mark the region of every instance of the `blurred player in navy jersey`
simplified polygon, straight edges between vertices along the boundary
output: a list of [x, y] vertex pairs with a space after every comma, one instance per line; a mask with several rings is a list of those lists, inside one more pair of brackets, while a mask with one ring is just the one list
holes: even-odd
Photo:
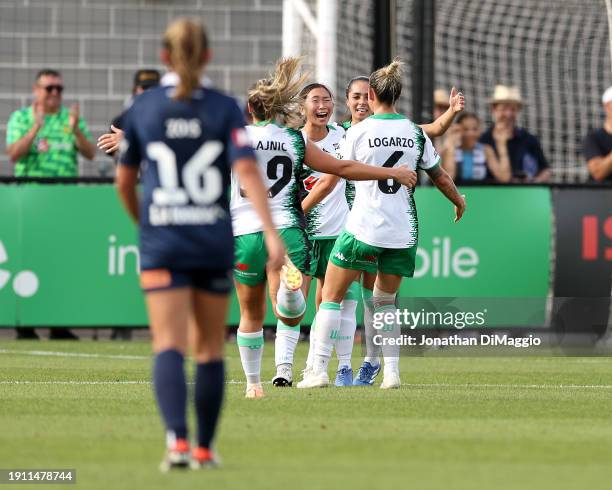
[[[119, 195], [130, 216], [140, 224], [141, 285], [145, 293], [155, 355], [153, 374], [154, 390], [167, 433], [167, 450], [161, 470], [179, 467], [201, 468], [215, 464], [212, 444], [222, 403], [224, 384], [223, 355], [226, 317], [231, 289], [234, 245], [229, 205], [230, 170], [236, 172], [264, 226], [265, 242], [269, 258], [268, 267], [277, 271], [283, 263], [285, 250], [274, 228], [267, 204], [267, 197], [245, 129], [243, 115], [233, 99], [200, 84], [201, 73], [210, 56], [206, 32], [196, 20], [180, 19], [171, 24], [164, 35], [161, 59], [171, 72], [162, 77], [161, 87], [149, 90], [138, 97], [124, 119], [125, 133], [120, 152], [117, 181]], [[189, 342], [195, 362], [195, 406], [197, 422], [197, 443], [191, 455], [186, 418], [187, 388], [183, 363]], [[141, 172], [142, 194], [138, 200], [136, 190], [139, 168]]]
[[[124, 111], [113, 119], [110, 125], [110, 132], [102, 135], [98, 138], [97, 146], [110, 156], [116, 161], [118, 155], [117, 151], [120, 143], [123, 138], [123, 118], [133, 103], [134, 99], [145, 91], [160, 85], [161, 74], [156, 69], [139, 69], [134, 76], [134, 82], [131, 96], [125, 107]], [[112, 329], [111, 340], [131, 340], [132, 336], [132, 329], [125, 327], [116, 327]]]

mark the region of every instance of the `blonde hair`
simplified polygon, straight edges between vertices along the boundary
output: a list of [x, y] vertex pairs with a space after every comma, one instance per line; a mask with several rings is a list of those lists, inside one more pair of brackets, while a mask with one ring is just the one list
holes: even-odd
[[401, 78], [404, 71], [405, 64], [396, 57], [390, 64], [377, 70], [370, 75], [369, 83], [379, 101], [384, 104], [393, 105], [399, 98], [401, 94], [402, 86]]
[[252, 108], [255, 116], [259, 119], [274, 120], [290, 127], [298, 127], [302, 124], [300, 91], [307, 77], [307, 74], [297, 75], [301, 65], [301, 58], [282, 58], [277, 61], [274, 71], [269, 78], [260, 80], [251, 87], [248, 94], [248, 101]]
[[165, 31], [163, 39], [163, 46], [168, 52], [172, 68], [179, 77], [179, 82], [174, 95], [174, 99], [189, 99], [194, 91], [200, 84], [200, 77], [204, 66], [203, 55], [208, 50], [208, 39], [204, 28], [198, 20], [183, 18], [171, 23]]

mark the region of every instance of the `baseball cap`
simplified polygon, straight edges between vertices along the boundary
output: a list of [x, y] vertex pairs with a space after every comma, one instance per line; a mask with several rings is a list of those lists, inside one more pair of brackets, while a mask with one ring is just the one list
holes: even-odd
[[612, 102], [612, 86], [605, 90], [602, 96], [602, 103], [605, 104], [609, 102]]
[[152, 69], [141, 69], [136, 72], [134, 78], [134, 88], [140, 87], [146, 89], [159, 85], [161, 76], [159, 71]]

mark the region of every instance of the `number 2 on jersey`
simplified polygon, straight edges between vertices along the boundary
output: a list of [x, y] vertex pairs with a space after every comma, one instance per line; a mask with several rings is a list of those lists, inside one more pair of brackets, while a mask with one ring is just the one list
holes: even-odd
[[[268, 197], [273, 198], [291, 181], [292, 171], [292, 159], [285, 155], [277, 155], [267, 162], [266, 167], [266, 174], [269, 180], [279, 179], [268, 189]], [[240, 188], [240, 197], [246, 197], [246, 193], [244, 189]], [[278, 174], [278, 167], [281, 166], [281, 174], [279, 178]]]
[[214, 203], [222, 194], [222, 176], [220, 170], [212, 165], [223, 151], [223, 144], [218, 141], [207, 141], [198, 150], [183, 166], [181, 174], [184, 188], [179, 186], [178, 172], [175, 152], [165, 142], [153, 142], [148, 144], [146, 149], [148, 158], [157, 162], [158, 173], [161, 186], [153, 190], [152, 199], [155, 204], [161, 206], [176, 206], [187, 205], [190, 199], [197, 205], [208, 205]]

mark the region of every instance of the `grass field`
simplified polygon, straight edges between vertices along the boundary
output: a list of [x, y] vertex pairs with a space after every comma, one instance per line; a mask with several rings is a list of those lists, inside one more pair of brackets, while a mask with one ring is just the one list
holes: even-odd
[[[163, 436], [150, 385], [150, 345], [144, 342], [0, 342], [0, 468], [76, 468], [78, 485], [66, 488], [109, 489], [207, 488], [264, 489], [370, 489], [376, 488], [447, 489], [607, 489], [612, 487], [612, 358], [482, 358], [426, 357], [401, 359], [403, 389], [385, 392], [375, 388], [326, 389], [303, 391], [266, 387], [266, 399], [245, 401], [240, 363], [235, 345], [228, 345], [228, 386], [226, 404], [217, 446], [224, 463], [223, 470], [162, 475], [157, 468], [162, 452]], [[272, 377], [273, 348], [266, 344], [264, 378]], [[298, 366], [302, 367], [307, 345], [302, 342], [298, 349]]]

